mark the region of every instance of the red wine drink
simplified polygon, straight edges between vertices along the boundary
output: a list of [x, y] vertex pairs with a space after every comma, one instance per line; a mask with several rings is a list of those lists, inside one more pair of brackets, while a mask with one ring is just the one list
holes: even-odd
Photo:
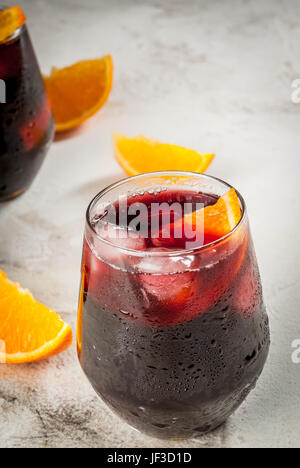
[[82, 266], [82, 278], [78, 319], [78, 349], [81, 366], [93, 387], [110, 408], [136, 429], [161, 438], [186, 438], [205, 433], [221, 425], [239, 406], [254, 387], [263, 369], [269, 350], [269, 327], [262, 294], [261, 283], [244, 203], [240, 196], [242, 219], [233, 230], [221, 238], [203, 229], [202, 235], [187, 236], [183, 225], [181, 236], [175, 236], [172, 228], [165, 237], [166, 228], [184, 221], [184, 214], [216, 204], [219, 198], [231, 188], [227, 184], [207, 176], [185, 173], [155, 173], [132, 178], [110, 187], [97, 196], [88, 208]]

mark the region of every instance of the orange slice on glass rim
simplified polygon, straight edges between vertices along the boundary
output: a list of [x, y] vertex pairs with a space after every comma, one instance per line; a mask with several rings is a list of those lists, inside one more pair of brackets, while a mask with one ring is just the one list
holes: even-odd
[[[217, 239], [221, 238], [232, 231], [237, 226], [241, 219], [242, 213], [238, 196], [234, 188], [231, 188], [228, 192], [221, 196], [215, 204], [193, 212], [184, 216], [183, 222], [192, 226], [193, 230], [198, 226], [204, 225], [205, 236]], [[183, 223], [180, 219], [178, 222]]]
[[19, 28], [26, 23], [26, 17], [21, 8], [17, 6], [14, 6], [0, 11], [0, 42], [4, 41], [10, 37]]
[[4, 273], [0, 269], [0, 363], [17, 364], [38, 361], [59, 353], [67, 349], [72, 344], [72, 331], [69, 325], [63, 322], [59, 315], [44, 305], [36, 301], [28, 290], [24, 290], [16, 283], [11, 282]]
[[214, 158], [214, 154], [200, 154], [194, 150], [170, 144], [162, 143], [148, 139], [144, 136], [140, 136], [135, 138], [129, 138], [123, 135], [115, 134], [114, 141], [115, 157], [128, 176], [132, 176], [149, 172], [174, 170], [181, 171], [189, 171], [202, 173], [206, 170]]
[[151, 241], [157, 246], [175, 246], [185, 248], [186, 242], [193, 238], [195, 239], [197, 234], [203, 234], [198, 239], [199, 247], [204, 244], [208, 244], [222, 238], [236, 227], [241, 219], [242, 213], [238, 196], [233, 188], [218, 199], [218, 201], [214, 204], [187, 214], [182, 218], [177, 219], [171, 226], [163, 226], [158, 236]]
[[108, 99], [112, 87], [113, 77], [113, 63], [111, 55], [108, 55], [98, 59], [81, 61], [77, 63], [62, 69], [53, 68], [50, 77], [44, 77], [44, 82], [54, 117], [57, 132], [70, 130], [81, 124], [100, 110]]

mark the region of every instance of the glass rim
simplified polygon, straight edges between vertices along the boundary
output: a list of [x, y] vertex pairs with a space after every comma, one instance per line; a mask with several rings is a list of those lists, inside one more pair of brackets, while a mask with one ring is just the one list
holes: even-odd
[[[144, 173], [122, 179], [116, 182], [111, 184], [99, 192], [92, 200], [89, 204], [86, 213], [86, 222], [93, 235], [105, 244], [118, 250], [128, 255], [141, 257], [146, 256], [160, 257], [179, 256], [194, 254], [213, 247], [231, 237], [245, 221], [247, 214], [246, 205], [244, 199], [238, 190], [230, 184], [219, 178], [206, 174], [198, 173], [190, 171], [153, 171], [155, 172]], [[131, 249], [119, 246], [108, 240], [100, 236], [92, 224], [91, 219], [91, 211], [98, 201], [106, 194], [112, 190], [130, 181], [148, 176], [148, 177], [160, 175], [179, 176], [192, 176], [195, 178], [203, 178], [218, 182], [228, 187], [229, 190], [234, 188], [241, 204], [242, 214], [240, 221], [232, 230], [225, 235], [207, 244], [201, 246], [197, 246], [189, 249], [182, 249], [163, 251], [158, 248], [154, 251], [144, 251]]]

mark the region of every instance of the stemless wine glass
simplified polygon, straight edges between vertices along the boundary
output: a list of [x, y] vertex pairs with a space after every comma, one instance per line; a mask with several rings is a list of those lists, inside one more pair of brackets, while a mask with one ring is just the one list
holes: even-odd
[[0, 104], [0, 201], [12, 199], [26, 191], [33, 181], [43, 162], [54, 135], [54, 123], [40, 71], [27, 29], [26, 24], [20, 28], [9, 38], [4, 42], [0, 42], [0, 73], [2, 96]]
[[[263, 301], [261, 283], [243, 199], [239, 194], [242, 217], [238, 225], [228, 234], [207, 244], [186, 249], [164, 247], [147, 233], [132, 229], [132, 222], [139, 207], [139, 225], [146, 226], [143, 221], [146, 215], [148, 228], [158, 215], [160, 222], [169, 205], [176, 202], [175, 210], [185, 202], [192, 203], [192, 210], [199, 201], [205, 206], [213, 204], [232, 187], [224, 182], [206, 175], [181, 172], [161, 172], [141, 175], [124, 180], [107, 188], [97, 195], [88, 208], [83, 252], [82, 275], [78, 320], [78, 352], [82, 368], [97, 393], [115, 412], [136, 429], [160, 438], [185, 438], [205, 433], [221, 425], [243, 401], [254, 386], [263, 369], [269, 350], [269, 325]], [[153, 214], [152, 207], [158, 203], [161, 209]]]

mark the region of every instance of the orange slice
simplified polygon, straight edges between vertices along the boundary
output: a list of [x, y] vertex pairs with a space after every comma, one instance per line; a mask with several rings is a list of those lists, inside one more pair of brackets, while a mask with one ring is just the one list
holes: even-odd
[[107, 100], [111, 91], [113, 78], [113, 64], [111, 56], [108, 55], [98, 59], [82, 61], [68, 67], [61, 69], [53, 68], [51, 75], [44, 78], [46, 89], [52, 109], [56, 125], [56, 131], [59, 132], [73, 129], [88, 119], [101, 109]]
[[170, 170], [200, 172], [204, 172], [213, 160], [214, 154], [200, 154], [193, 150], [182, 147], [150, 140], [142, 136], [134, 138], [130, 138], [115, 133], [114, 137], [115, 157], [121, 166], [128, 175], [132, 176], [143, 173]]
[[[241, 219], [242, 213], [238, 196], [234, 188], [233, 188], [220, 197], [216, 204], [204, 208], [184, 216], [183, 223], [191, 225], [194, 231], [199, 225], [204, 227], [205, 237], [218, 239], [231, 232], [237, 225]], [[178, 220], [175, 224], [179, 223], [182, 224], [182, 220]]]
[[0, 12], [0, 42], [4, 41], [14, 34], [16, 30], [26, 23], [26, 17], [23, 12], [21, 8], [17, 6], [15, 6], [6, 9]]
[[11, 282], [4, 273], [0, 269], [0, 363], [14, 364], [38, 361], [59, 353], [67, 349], [72, 344], [72, 330], [53, 310], [49, 309], [44, 305], [37, 302], [28, 290], [24, 290], [16, 283]]

